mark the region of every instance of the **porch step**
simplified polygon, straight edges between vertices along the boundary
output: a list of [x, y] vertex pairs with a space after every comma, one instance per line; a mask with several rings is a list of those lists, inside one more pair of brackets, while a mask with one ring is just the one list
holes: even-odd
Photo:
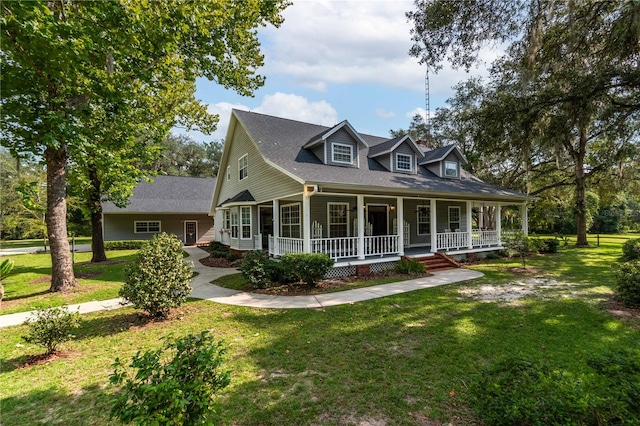
[[439, 271], [452, 269], [460, 267], [459, 263], [447, 256], [441, 253], [435, 253], [434, 255], [422, 257], [413, 258], [424, 265], [426, 270], [429, 272]]

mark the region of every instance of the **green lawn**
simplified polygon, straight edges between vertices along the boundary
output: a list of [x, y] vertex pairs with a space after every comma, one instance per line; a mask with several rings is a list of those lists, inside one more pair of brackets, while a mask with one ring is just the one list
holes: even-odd
[[5, 294], [0, 306], [2, 314], [7, 314], [89, 301], [115, 298], [124, 280], [124, 265], [134, 257], [136, 250], [107, 251], [108, 262], [95, 264], [89, 263], [92, 253], [75, 253], [74, 271], [80, 287], [71, 292], [53, 294], [48, 292], [50, 285], [51, 263], [50, 255], [44, 253], [8, 256], [14, 263], [13, 273], [9, 275], [4, 283]]
[[[43, 239], [28, 239], [26, 240], [0, 240], [0, 248], [5, 249], [17, 248], [38, 247], [43, 247]], [[75, 244], [91, 244], [91, 237], [75, 237]], [[72, 239], [69, 237], [69, 244], [72, 244]]]
[[76, 340], [62, 345], [62, 356], [40, 365], [22, 366], [28, 356], [42, 351], [20, 340], [25, 331], [24, 325], [0, 330], [2, 418], [5, 425], [60, 424], [104, 425], [119, 424], [108, 419], [109, 399], [113, 391], [107, 382], [114, 357], [129, 358], [139, 350], [160, 347], [160, 337], [173, 333], [177, 336], [208, 329], [228, 343], [227, 367], [232, 371], [232, 384], [219, 396], [216, 425], [328, 425], [343, 424], [434, 425], [443, 424], [476, 425], [481, 423], [468, 407], [470, 395], [467, 387], [478, 377], [480, 370], [502, 355], [519, 353], [549, 359], [570, 373], [580, 373], [588, 356], [621, 347], [640, 350], [640, 320], [616, 317], [606, 311], [606, 302], [611, 296], [610, 267], [620, 255], [620, 242], [604, 241], [598, 249], [563, 249], [556, 255], [530, 257], [530, 267], [541, 270], [537, 275], [571, 283], [571, 291], [561, 295], [550, 289], [512, 303], [492, 303], [475, 300], [461, 290], [488, 285], [499, 287], [526, 276], [510, 274], [508, 268], [520, 265], [518, 261], [483, 261], [471, 267], [487, 274], [477, 281], [417, 291], [355, 304], [315, 310], [270, 310], [229, 306], [203, 301], [189, 301], [168, 322], [146, 323], [130, 308], [85, 315]]

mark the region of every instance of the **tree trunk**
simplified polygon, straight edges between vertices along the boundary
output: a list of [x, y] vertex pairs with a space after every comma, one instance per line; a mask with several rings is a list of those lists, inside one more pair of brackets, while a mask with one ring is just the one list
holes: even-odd
[[576, 208], [577, 238], [576, 247], [586, 247], [589, 245], [587, 239], [587, 224], [586, 217], [587, 211], [586, 188], [586, 178], [584, 170], [584, 155], [586, 147], [586, 141], [587, 137], [586, 133], [586, 129], [581, 126], [579, 130], [580, 147], [575, 154], [576, 193]]
[[92, 263], [102, 262], [107, 260], [104, 244], [103, 233], [101, 194], [101, 183], [98, 176], [96, 164], [89, 164], [88, 169], [88, 173], [91, 186], [88, 202], [89, 204], [91, 215], [92, 237]]
[[66, 201], [66, 173], [67, 153], [64, 147], [55, 148], [50, 147], [45, 150], [45, 156], [47, 168], [47, 204], [46, 221], [52, 264], [52, 275], [50, 291], [54, 292], [67, 290], [77, 286], [72, 264], [68, 239], [66, 217], [67, 212]]

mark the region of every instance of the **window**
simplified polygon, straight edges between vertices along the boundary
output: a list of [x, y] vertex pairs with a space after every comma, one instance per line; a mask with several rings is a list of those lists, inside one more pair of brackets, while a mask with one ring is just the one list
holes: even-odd
[[337, 143], [332, 143], [332, 161], [336, 163], [351, 164], [353, 163], [353, 146]]
[[252, 239], [251, 218], [251, 207], [245, 206], [247, 207], [240, 207], [241, 232], [241, 239]]
[[239, 234], [239, 225], [238, 210], [234, 208], [231, 212], [231, 238], [233, 238], [237, 239]]
[[223, 213], [223, 229], [228, 230], [230, 229], [230, 210], [224, 210]]
[[248, 154], [243, 155], [238, 161], [239, 176], [239, 180], [241, 180], [245, 179], [248, 175]]
[[445, 176], [450, 177], [457, 177], [458, 173], [458, 163], [453, 161], [445, 161]]
[[396, 170], [403, 171], [412, 171], [412, 156], [410, 155], [398, 153], [396, 155]]
[[161, 221], [134, 221], [134, 233], [157, 233], [161, 232]]
[[423, 235], [430, 234], [430, 206], [419, 205], [417, 209], [417, 235]]
[[227, 181], [230, 181], [231, 179], [231, 169], [229, 165], [227, 168]]
[[349, 203], [328, 203], [328, 222], [329, 226], [328, 235], [330, 237], [348, 237], [348, 215]]
[[290, 204], [281, 206], [281, 213], [280, 217], [281, 225], [281, 236], [288, 238], [301, 238], [300, 225], [300, 204]]
[[450, 207], [448, 208], [449, 216], [449, 228], [451, 232], [455, 232], [455, 231], [460, 229], [460, 207]]

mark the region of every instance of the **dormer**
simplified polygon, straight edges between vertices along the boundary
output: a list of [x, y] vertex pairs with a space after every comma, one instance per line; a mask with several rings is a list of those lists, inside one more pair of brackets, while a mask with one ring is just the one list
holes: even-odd
[[404, 135], [399, 137], [385, 141], [370, 148], [368, 153], [369, 158], [374, 158], [388, 170], [392, 172], [401, 173], [413, 174], [417, 173], [417, 160], [423, 156], [421, 149], [409, 135]]
[[459, 179], [461, 175], [461, 167], [469, 162], [468, 161], [456, 143], [443, 147], [425, 152], [424, 157], [418, 161], [418, 164], [424, 166], [438, 176], [444, 178]]
[[324, 164], [345, 167], [354, 167], [358, 168], [360, 166], [359, 151], [369, 147], [366, 142], [350, 124], [346, 120], [314, 137], [305, 144], [304, 148], [313, 152]]

